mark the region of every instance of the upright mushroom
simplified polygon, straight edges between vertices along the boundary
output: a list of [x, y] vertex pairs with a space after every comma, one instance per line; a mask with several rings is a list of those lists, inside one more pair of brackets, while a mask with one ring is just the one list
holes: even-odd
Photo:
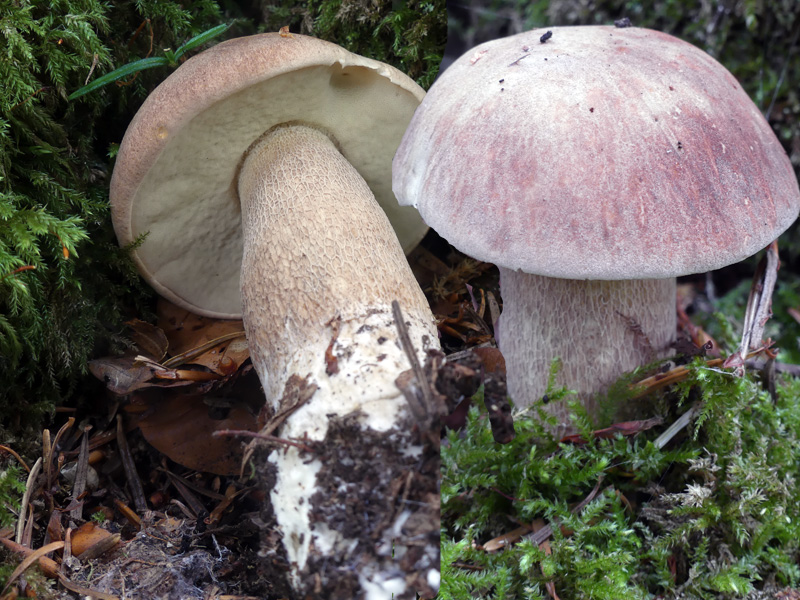
[[708, 54], [669, 35], [643, 28], [555, 27], [545, 44], [541, 29], [482, 44], [460, 58], [441, 75], [416, 112], [393, 163], [393, 188], [400, 202], [418, 207], [425, 221], [461, 251], [499, 266], [504, 307], [497, 338], [506, 360], [509, 391], [517, 405], [527, 406], [543, 396], [552, 359], [562, 358], [560, 383], [579, 392], [586, 401], [621, 374], [650, 360], [649, 347], [664, 356], [675, 335], [675, 276], [712, 270], [746, 258], [771, 242], [794, 221], [800, 208], [800, 193], [790, 162], [772, 130], [733, 76]]
[[[143, 275], [160, 294], [198, 314], [227, 318], [242, 315], [254, 365], [273, 414], [303, 400], [277, 433], [284, 438], [302, 438], [305, 445], [324, 441], [333, 427], [341, 445], [324, 458], [290, 446], [271, 452], [275, 481], [270, 497], [298, 596], [387, 598], [406, 594], [406, 572], [399, 566], [409, 548], [402, 544], [403, 524], [410, 514], [394, 506], [393, 478], [415, 460], [411, 415], [394, 379], [410, 365], [399, 342], [390, 302], [398, 299], [417, 352], [439, 345], [430, 309], [407, 264], [401, 245], [411, 249], [426, 231], [415, 210], [398, 208], [390, 190], [391, 158], [424, 91], [393, 67], [349, 53], [334, 44], [299, 35], [266, 34], [231, 40], [191, 58], [150, 94], [130, 125], [120, 148], [111, 184], [112, 217], [119, 242], [124, 245], [147, 235], [132, 253]], [[438, 542], [424, 549], [437, 561], [429, 576], [434, 584], [438, 575]], [[342, 473], [341, 455], [351, 462]], [[351, 431], [351, 439], [342, 440], [342, 431]], [[352, 482], [348, 472], [363, 478]]]

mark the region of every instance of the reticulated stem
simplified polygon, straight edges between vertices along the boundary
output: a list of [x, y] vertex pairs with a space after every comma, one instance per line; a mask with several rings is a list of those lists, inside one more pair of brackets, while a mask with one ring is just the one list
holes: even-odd
[[[669, 353], [669, 343], [675, 339], [676, 323], [676, 279], [609, 281], [584, 281], [550, 278], [501, 268], [501, 285], [504, 307], [499, 326], [498, 341], [506, 362], [509, 394], [518, 406], [526, 407], [542, 397], [546, 390], [551, 362], [558, 357], [563, 362], [555, 383], [578, 392], [590, 413], [597, 410], [591, 396], [603, 391], [623, 373]], [[567, 426], [565, 407], [554, 406], [549, 409]]]
[[[390, 302], [399, 300], [410, 336], [421, 362], [427, 347], [439, 347], [433, 317], [392, 228], [367, 185], [326, 134], [312, 127], [292, 125], [270, 129], [250, 148], [240, 170], [239, 183], [244, 243], [241, 279], [244, 323], [252, 360], [272, 409], [277, 411], [287, 383], [294, 374], [317, 388], [304, 405], [288, 417], [278, 432], [281, 437], [323, 442], [324, 453], [340, 452], [350, 466], [342, 472], [337, 461], [291, 448], [272, 451], [268, 458], [270, 497], [275, 519], [282, 534], [293, 586], [304, 598], [318, 583], [324, 590], [337, 589], [343, 572], [357, 579], [365, 600], [405, 596], [407, 575], [399, 566], [400, 557], [408, 551], [393, 517], [381, 514], [359, 522], [386, 498], [386, 474], [395, 477], [421, 449], [408, 434], [413, 428], [406, 402], [394, 380], [411, 365], [399, 342]], [[357, 420], [358, 434], [332, 442], [325, 435], [347, 417]], [[384, 523], [364, 544], [362, 533], [377, 523]], [[374, 444], [381, 447], [380, 460], [370, 463]], [[425, 548], [432, 557], [438, 554], [438, 543]]]
[[[429, 307], [411, 271], [391, 225], [363, 179], [340, 152], [326, 133], [308, 126], [292, 125], [273, 128], [251, 147], [242, 165], [239, 180], [244, 246], [241, 278], [244, 322], [254, 366], [258, 372], [269, 401], [275, 406], [290, 375], [311, 372], [310, 363], [332, 370], [323, 360], [336, 328], [340, 328], [336, 341], [343, 342], [344, 328], [340, 325], [378, 311], [391, 313], [390, 302], [396, 298], [409, 318], [432, 321]], [[433, 330], [429, 324], [425, 333], [431, 335]]]

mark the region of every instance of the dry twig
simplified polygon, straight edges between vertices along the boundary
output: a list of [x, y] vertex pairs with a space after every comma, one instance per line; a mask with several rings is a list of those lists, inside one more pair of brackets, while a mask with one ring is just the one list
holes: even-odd
[[127, 441], [123, 427], [121, 415], [117, 415], [117, 440], [124, 469], [136, 510], [143, 514], [147, 510], [147, 506], [143, 486], [136, 470], [134, 462]]
[[23, 537], [26, 525], [26, 516], [37, 478], [42, 466], [43, 458], [38, 458], [30, 472], [26, 484], [26, 488], [21, 502], [17, 529], [16, 534], [16, 544], [23, 544]]

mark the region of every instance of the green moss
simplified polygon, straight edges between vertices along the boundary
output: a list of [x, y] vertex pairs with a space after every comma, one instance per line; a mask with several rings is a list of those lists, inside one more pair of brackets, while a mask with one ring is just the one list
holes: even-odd
[[20, 506], [20, 502], [26, 488], [25, 483], [25, 478], [21, 468], [11, 465], [0, 472], [0, 505], [6, 507], [6, 510], [0, 511], [0, 527], [11, 527], [16, 525], [16, 513], [18, 513]]
[[426, 90], [431, 85], [438, 72], [447, 35], [447, 17], [444, 0], [309, 0], [300, 6], [295, 0], [283, 0], [279, 2], [262, 2], [266, 30], [276, 31], [283, 26], [290, 26], [291, 30], [334, 42], [355, 53], [391, 64], [413, 78]]
[[157, 50], [178, 45], [222, 19], [215, 2], [204, 0], [179, 4], [172, 2], [121, 2], [111, 5], [93, 0], [30, 1], [0, 4], [0, 87], [4, 90], [0, 98], [0, 391], [0, 419], [6, 423], [36, 422], [37, 417], [74, 391], [96, 349], [122, 344], [119, 333], [127, 306], [139, 306], [149, 296], [124, 253], [118, 249], [110, 224], [107, 195], [107, 153], [110, 142], [119, 140], [134, 108], [163, 73], [146, 73], [70, 103], [66, 96], [83, 85], [85, 81]]
[[[551, 581], [561, 599], [642, 598], [684, 592], [688, 598], [740, 597], [764, 579], [773, 577], [782, 585], [800, 584], [798, 537], [800, 533], [800, 486], [795, 473], [800, 462], [800, 405], [800, 383], [794, 379], [783, 382], [775, 401], [750, 378], [740, 378], [706, 367], [699, 361], [692, 366], [690, 378], [670, 394], [670, 398], [698, 398], [699, 412], [689, 431], [660, 450], [652, 442], [663, 428], [631, 438], [597, 439], [586, 445], [558, 444], [536, 419], [517, 420], [517, 439], [504, 446], [494, 444], [486, 417], [473, 408], [465, 435], [451, 432], [443, 449], [442, 522], [444, 582], [440, 598], [547, 598], [544, 584]], [[472, 547], [537, 518], [555, 526], [549, 554], [527, 541], [492, 555]], [[603, 491], [579, 514], [573, 514], [569, 506], [584, 499], [602, 478]]]

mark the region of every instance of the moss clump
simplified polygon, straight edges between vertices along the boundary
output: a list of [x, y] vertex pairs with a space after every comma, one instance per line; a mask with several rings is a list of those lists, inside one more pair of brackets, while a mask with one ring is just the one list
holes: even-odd
[[337, 43], [352, 52], [393, 65], [414, 79], [426, 90], [431, 85], [438, 72], [447, 35], [447, 16], [444, 0], [311, 0], [300, 5], [294, 0], [281, 0], [280, 2], [262, 1], [262, 10], [267, 29], [274, 31], [283, 26], [290, 26], [292, 30]]
[[215, 2], [204, 0], [183, 3], [146, 1], [109, 4], [93, 0], [29, 1], [4, 4], [0, 11], [3, 34], [0, 39], [0, 171], [0, 396], [0, 418], [4, 423], [32, 421], [74, 390], [79, 377], [85, 373], [87, 360], [99, 345], [120, 344], [118, 334], [126, 305], [134, 305], [148, 295], [123, 252], [118, 249], [109, 223], [107, 194], [107, 154], [110, 142], [119, 139], [132, 111], [161, 74], [145, 74], [70, 103], [66, 97], [90, 79], [164, 47], [175, 47], [222, 18]]
[[[668, 597], [682, 593], [688, 598], [742, 597], [765, 580], [792, 586], [799, 584], [800, 486], [796, 471], [800, 460], [800, 404], [800, 381], [784, 381], [774, 401], [755, 381], [708, 368], [698, 359], [691, 369], [691, 377], [672, 392], [668, 399], [685, 407], [697, 402], [697, 416], [687, 433], [660, 449], [652, 442], [663, 428], [631, 438], [595, 439], [586, 445], [558, 444], [535, 418], [517, 420], [517, 438], [505, 447], [494, 444], [486, 419], [473, 408], [466, 435], [451, 433], [442, 452], [443, 599], [490, 598], [548, 598], [545, 586], [549, 581], [562, 599], [647, 598], [657, 594]], [[515, 520], [528, 523], [537, 518], [555, 524], [549, 551], [525, 541], [494, 555], [471, 547], [515, 528]], [[601, 492], [577, 515], [569, 507], [586, 497], [602, 478]], [[587, 435], [592, 426], [578, 410], [575, 421]]]

